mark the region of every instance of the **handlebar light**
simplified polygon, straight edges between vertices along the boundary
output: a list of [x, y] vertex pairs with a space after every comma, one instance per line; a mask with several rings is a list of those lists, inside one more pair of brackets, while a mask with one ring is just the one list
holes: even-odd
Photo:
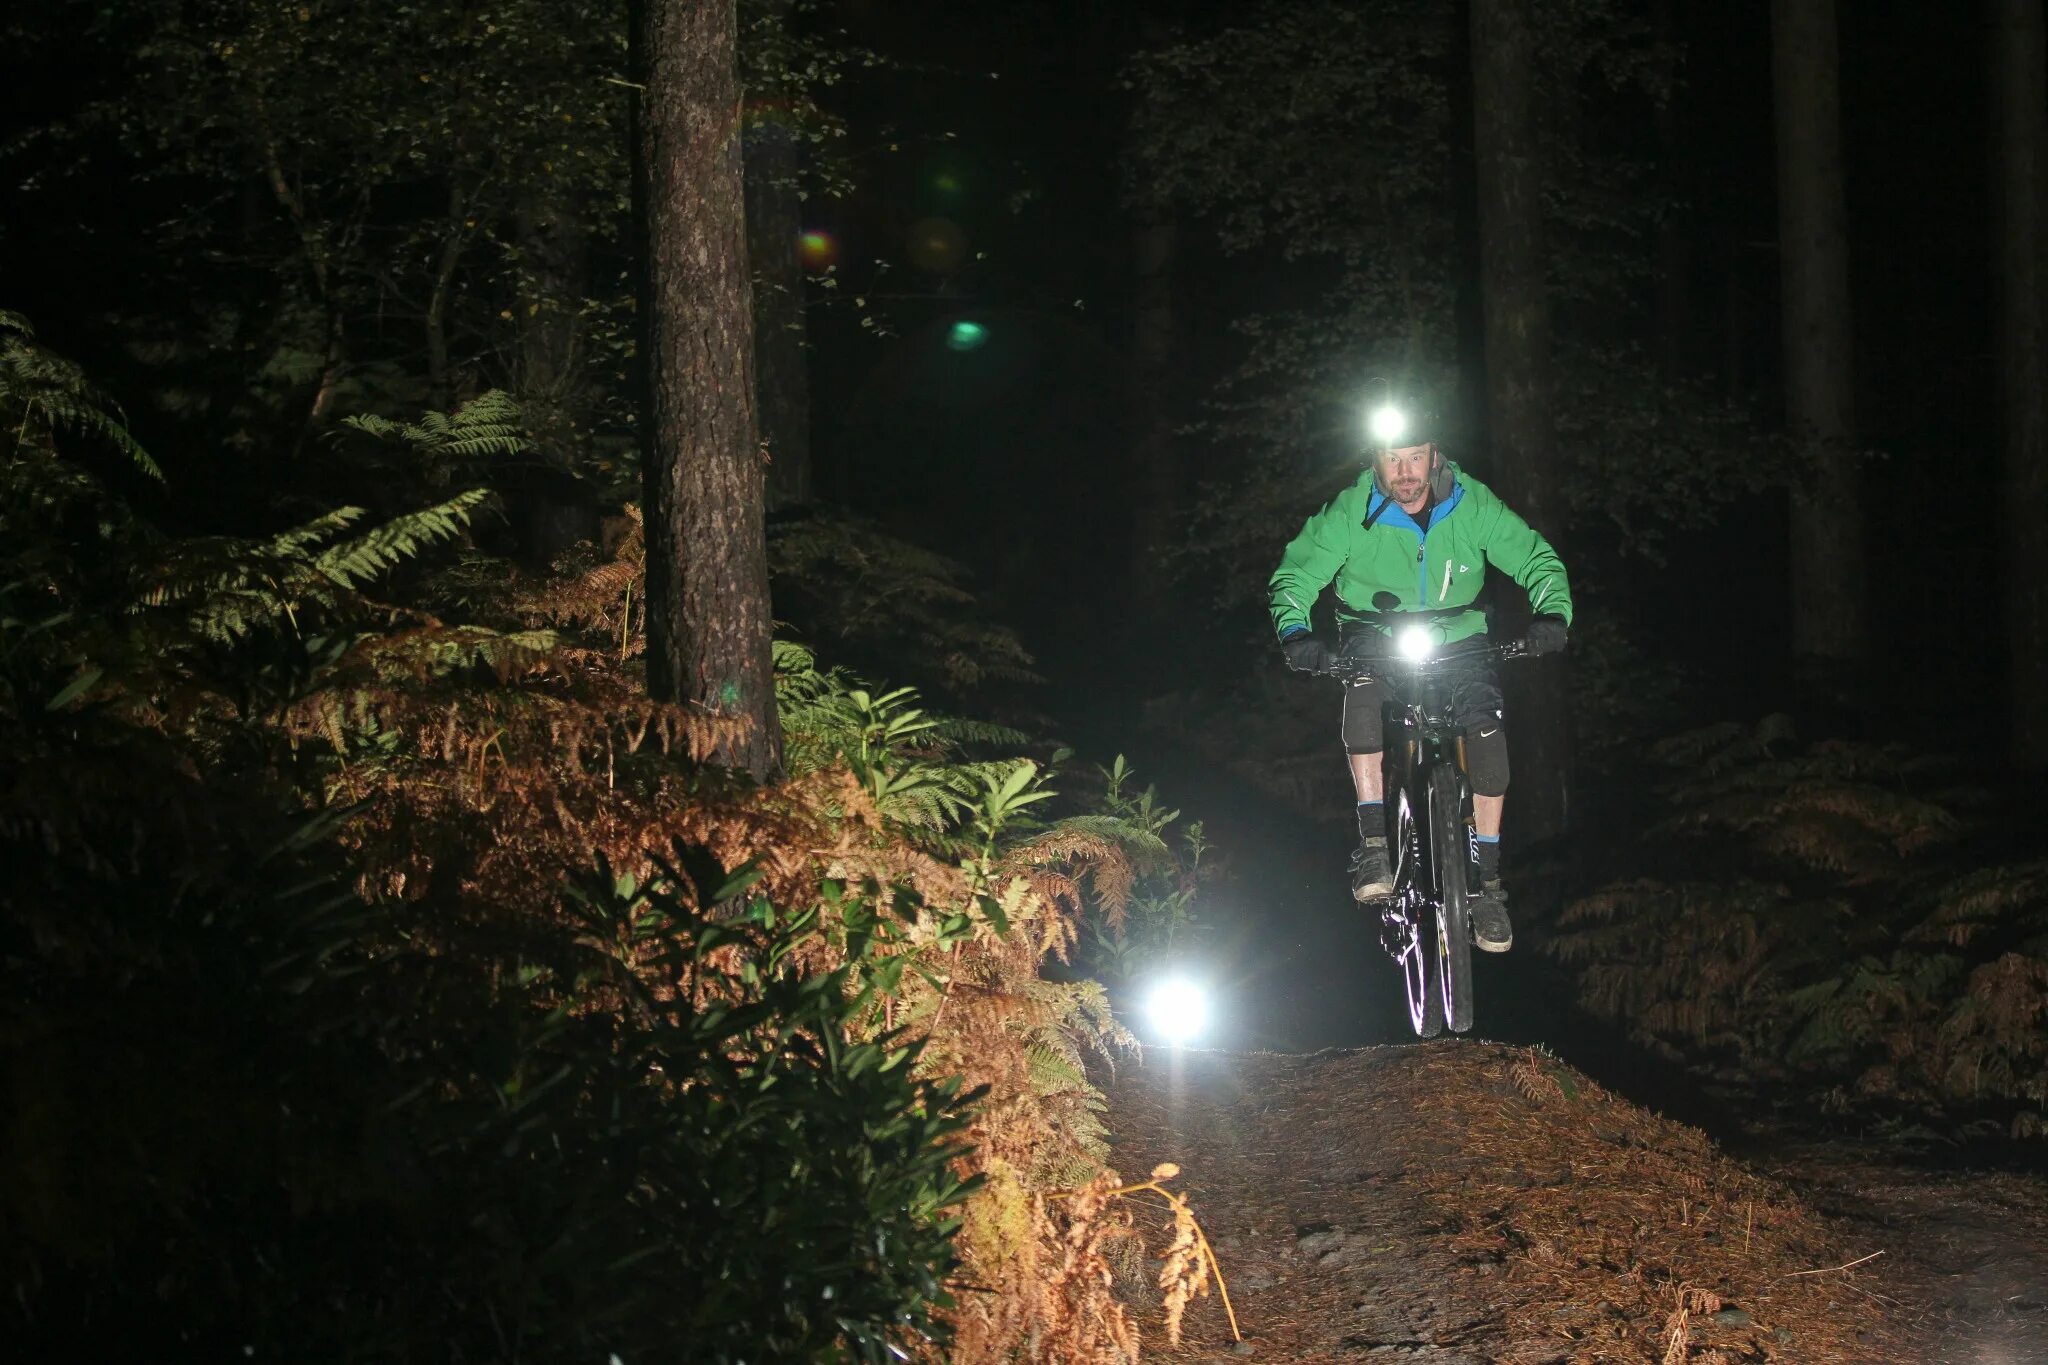
[[1409, 625], [1398, 632], [1395, 639], [1396, 648], [1402, 657], [1417, 662], [1428, 659], [1433, 652], [1434, 642], [1433, 632], [1424, 625]]
[[1378, 448], [1392, 448], [1408, 429], [1408, 419], [1404, 412], [1392, 404], [1383, 404], [1372, 411], [1368, 419], [1368, 430]]
[[1177, 977], [1166, 980], [1154, 988], [1147, 1002], [1146, 1012], [1153, 1032], [1169, 1045], [1178, 1046], [1188, 1042], [1200, 1034], [1207, 1022], [1208, 1009], [1206, 995], [1200, 987], [1186, 978]]

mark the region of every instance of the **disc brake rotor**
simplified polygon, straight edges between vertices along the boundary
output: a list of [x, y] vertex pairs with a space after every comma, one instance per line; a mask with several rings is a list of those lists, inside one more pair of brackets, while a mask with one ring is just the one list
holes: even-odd
[[1381, 913], [1380, 940], [1384, 951], [1397, 961], [1403, 961], [1417, 944], [1414, 921], [1400, 901], [1390, 901], [1382, 906]]

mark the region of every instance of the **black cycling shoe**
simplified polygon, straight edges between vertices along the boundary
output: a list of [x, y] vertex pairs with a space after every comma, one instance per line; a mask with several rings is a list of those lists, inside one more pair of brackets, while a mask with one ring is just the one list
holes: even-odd
[[1350, 862], [1350, 883], [1354, 899], [1363, 902], [1390, 895], [1394, 889], [1385, 838], [1365, 840], [1353, 853]]
[[1500, 884], [1496, 881], [1482, 884], [1480, 891], [1471, 897], [1468, 904], [1468, 913], [1475, 945], [1483, 951], [1498, 953], [1508, 951], [1512, 943], [1512, 929]]

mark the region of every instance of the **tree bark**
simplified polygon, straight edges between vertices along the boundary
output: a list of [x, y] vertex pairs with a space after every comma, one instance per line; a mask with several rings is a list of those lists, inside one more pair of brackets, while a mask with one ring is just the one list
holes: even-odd
[[803, 275], [797, 252], [802, 223], [798, 183], [799, 161], [796, 133], [780, 116], [771, 114], [748, 129], [745, 147], [746, 210], [748, 246], [754, 286], [754, 352], [760, 437], [768, 452], [768, 497], [771, 507], [802, 505], [812, 499], [808, 375]]
[[638, 129], [644, 188], [645, 275], [650, 411], [644, 478], [647, 528], [648, 682], [651, 695], [745, 720], [744, 733], [715, 745], [711, 760], [765, 778], [780, 765], [780, 734], [773, 687], [770, 608], [763, 514], [764, 481], [755, 428], [752, 301], [747, 268], [734, 0], [643, 0], [637, 45], [644, 64]]
[[2048, 171], [2048, 50], [2041, 0], [1990, 0], [1997, 245], [2003, 469], [2000, 503], [2007, 638], [2009, 642], [2008, 713], [2013, 762], [2026, 770], [2048, 766], [2048, 397], [2044, 397], [2043, 178]]
[[1853, 444], [1853, 371], [1839, 110], [1835, 0], [1772, 0], [1783, 341], [1788, 425], [1804, 456], [1793, 483], [1790, 555], [1794, 655], [1803, 665], [1834, 671], [1863, 659], [1867, 644], [1861, 477]]
[[[1489, 442], [1500, 488], [1512, 507], [1563, 551], [1561, 478], [1549, 412], [1550, 328], [1541, 226], [1543, 176], [1535, 140], [1535, 60], [1531, 0], [1471, 0], [1475, 152]], [[1571, 742], [1566, 670], [1562, 657], [1535, 661], [1507, 680], [1515, 685], [1510, 732], [1515, 746], [1515, 827], [1532, 840], [1563, 834], [1568, 825]]]
[[[1654, 117], [1658, 149], [1664, 172], [1661, 185], [1666, 201], [1658, 222], [1657, 351], [1660, 365], [1667, 377], [1686, 375], [1690, 339], [1693, 335], [1690, 280], [1691, 248], [1687, 227], [1692, 219], [1691, 160], [1687, 155], [1679, 118], [1679, 93], [1674, 85], [1656, 105]], [[1651, 20], [1660, 45], [1674, 50], [1680, 42], [1672, 0], [1654, 0]]]
[[1134, 578], [1137, 595], [1149, 617], [1156, 616], [1168, 593], [1167, 556], [1181, 501], [1183, 479], [1173, 432], [1172, 374], [1175, 331], [1172, 273], [1179, 235], [1169, 208], [1149, 203], [1138, 206], [1134, 231], [1135, 284], [1129, 412], [1130, 435], [1137, 466], [1137, 486], [1134, 492]]

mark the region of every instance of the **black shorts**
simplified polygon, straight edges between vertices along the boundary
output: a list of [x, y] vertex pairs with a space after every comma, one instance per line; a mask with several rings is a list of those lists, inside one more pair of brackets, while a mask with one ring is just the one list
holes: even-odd
[[[1383, 710], [1390, 696], [1399, 697], [1385, 680], [1344, 688], [1341, 735], [1347, 753], [1379, 753], [1383, 747]], [[1469, 732], [1479, 728], [1500, 726], [1504, 716], [1504, 705], [1496, 671], [1489, 666], [1479, 666], [1450, 675], [1448, 683], [1456, 721]]]
[[[1484, 796], [1505, 795], [1510, 775], [1502, 695], [1495, 669], [1484, 664], [1452, 673], [1446, 680], [1455, 718], [1466, 733], [1464, 748], [1465, 767], [1475, 793]], [[1387, 681], [1345, 687], [1340, 737], [1348, 754], [1374, 754], [1384, 750], [1384, 708], [1390, 696], [1400, 696]]]

